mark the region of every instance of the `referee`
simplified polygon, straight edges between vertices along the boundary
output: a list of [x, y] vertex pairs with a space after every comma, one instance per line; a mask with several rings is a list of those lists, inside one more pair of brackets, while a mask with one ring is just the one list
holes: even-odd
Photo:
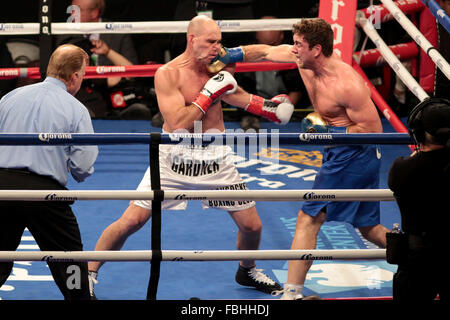
[[[93, 133], [92, 122], [87, 109], [74, 96], [79, 89], [84, 76], [88, 57], [85, 51], [73, 45], [64, 45], [57, 48], [50, 57], [46, 79], [42, 82], [15, 89], [0, 99], [0, 133]], [[81, 182], [94, 172], [93, 166], [98, 154], [97, 146], [0, 146], [0, 189], [8, 190], [23, 189], [50, 190], [66, 190], [69, 171], [77, 182]], [[0, 251], [13, 251], [17, 249], [24, 229], [28, 228], [42, 251], [79, 251], [83, 250], [78, 224], [70, 206], [74, 202], [50, 202], [0, 201]], [[65, 299], [90, 299], [87, 274], [87, 263], [63, 262], [47, 262], [54, 279]], [[0, 288], [8, 278], [13, 266], [13, 262], [0, 262]]]

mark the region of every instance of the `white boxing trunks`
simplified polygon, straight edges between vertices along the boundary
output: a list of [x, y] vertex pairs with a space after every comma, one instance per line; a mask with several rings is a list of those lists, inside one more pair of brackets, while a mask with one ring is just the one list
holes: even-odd
[[[234, 154], [232, 150], [229, 146], [219, 146], [215, 145], [203, 146], [169, 145], [160, 145], [160, 168], [161, 190], [248, 190], [235, 166], [234, 161]], [[224, 200], [220, 201], [212, 200], [202, 200], [202, 205], [203, 209], [212, 208], [219, 208], [228, 211], [239, 211], [255, 206], [255, 202], [242, 200], [240, 201]], [[166, 200], [162, 202], [162, 209], [171, 210], [184, 210], [187, 206], [187, 200]], [[137, 190], [151, 190], [150, 168], [148, 168]], [[147, 209], [151, 209], [151, 200], [136, 200], [133, 204]]]

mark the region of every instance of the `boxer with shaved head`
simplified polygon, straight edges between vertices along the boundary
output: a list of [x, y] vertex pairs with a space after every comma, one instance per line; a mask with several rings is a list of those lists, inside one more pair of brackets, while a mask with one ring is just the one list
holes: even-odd
[[[160, 111], [164, 119], [163, 132], [195, 132], [196, 127], [201, 127], [201, 132], [225, 132], [221, 100], [275, 122], [283, 124], [288, 122], [293, 112], [293, 106], [288, 97], [282, 94], [269, 100], [248, 93], [238, 86], [233, 76], [234, 66], [230, 66], [219, 72], [206, 68], [220, 52], [222, 35], [219, 27], [215, 21], [205, 16], [196, 16], [190, 22], [187, 29], [187, 44], [184, 52], [157, 70], [155, 77], [155, 88]], [[183, 146], [161, 145], [160, 153], [161, 188], [166, 190], [207, 189], [247, 189], [234, 164], [231, 147], [227, 146], [212, 146], [197, 148]], [[258, 249], [261, 237], [262, 224], [253, 201], [202, 201], [203, 208], [218, 208], [227, 211], [238, 227], [236, 246], [240, 250], [253, 250]], [[101, 236], [96, 246], [95, 250], [119, 250], [127, 238], [145, 224], [151, 218], [151, 201], [132, 201], [121, 218], [109, 226]], [[236, 275], [236, 280], [239, 284], [252, 287], [267, 293], [281, 289], [280, 285], [271, 279], [259, 269], [256, 269], [254, 260], [242, 260], [239, 265]], [[185, 210], [187, 201], [163, 201], [162, 209]], [[150, 168], [148, 168], [137, 190], [151, 190], [150, 179]], [[95, 283], [96, 274], [102, 262], [90, 262], [91, 283]], [[220, 226], [211, 226], [212, 232]]]

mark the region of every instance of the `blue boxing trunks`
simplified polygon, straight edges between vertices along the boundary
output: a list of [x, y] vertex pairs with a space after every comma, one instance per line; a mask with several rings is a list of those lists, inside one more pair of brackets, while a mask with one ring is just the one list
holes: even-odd
[[[323, 162], [320, 170], [317, 175], [312, 189], [379, 189], [379, 172], [381, 161], [381, 156], [376, 146], [371, 145], [367, 146], [363, 145], [359, 146], [347, 146], [325, 147], [323, 154]], [[342, 202], [320, 201], [309, 201], [304, 203], [302, 210], [307, 214], [314, 217], [321, 211], [326, 211], [326, 221], [340, 221], [349, 223], [356, 227], [363, 227], [376, 225], [380, 223], [380, 206], [379, 202]], [[326, 206], [326, 210], [322, 209]]]

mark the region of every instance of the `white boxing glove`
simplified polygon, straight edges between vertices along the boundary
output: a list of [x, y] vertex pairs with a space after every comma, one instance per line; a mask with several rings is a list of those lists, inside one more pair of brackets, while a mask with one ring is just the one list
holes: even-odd
[[244, 109], [249, 112], [263, 117], [273, 122], [280, 124], [285, 124], [289, 122], [294, 110], [294, 107], [289, 97], [289, 96], [282, 94], [274, 97], [270, 100], [268, 100], [256, 95], [251, 95], [250, 104]]
[[289, 122], [292, 115], [294, 111], [294, 106], [289, 96], [285, 94], [281, 94], [272, 98], [271, 101], [277, 102], [279, 103], [275, 113], [277, 117], [280, 121], [280, 124], [286, 124]]
[[208, 80], [192, 104], [196, 106], [205, 114], [208, 109], [213, 103], [216, 100], [223, 94], [231, 94], [235, 92], [237, 88], [237, 83], [233, 76], [229, 72], [225, 71], [222, 71], [217, 74]]

